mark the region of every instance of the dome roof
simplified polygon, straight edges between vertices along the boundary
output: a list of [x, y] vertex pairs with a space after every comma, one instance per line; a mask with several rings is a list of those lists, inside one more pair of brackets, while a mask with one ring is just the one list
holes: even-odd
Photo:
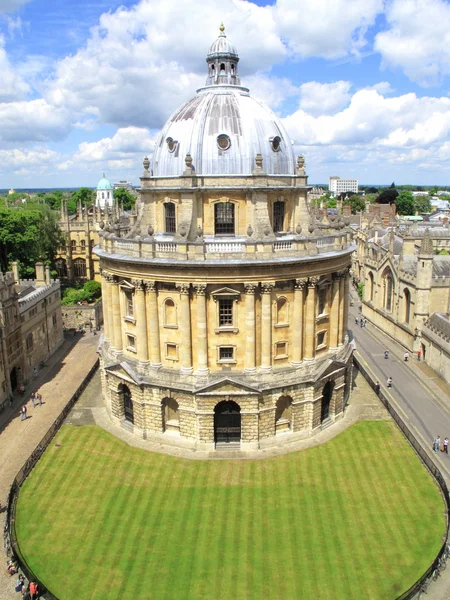
[[269, 108], [251, 96], [248, 89], [241, 86], [237, 71], [239, 58], [234, 47], [228, 42], [222, 24], [220, 35], [211, 47], [207, 59], [209, 71], [206, 86], [196, 91], [197, 95], [188, 101], [170, 117], [157, 138], [153, 162], [153, 175], [157, 177], [180, 177], [186, 169], [185, 158], [188, 153], [192, 158], [192, 166], [198, 175], [251, 175], [256, 167], [255, 157], [260, 154], [262, 158], [262, 172], [273, 175], [294, 175], [296, 171], [294, 154], [291, 142], [281, 122]]
[[114, 188], [113, 187], [109, 180], [107, 179], [106, 178], [104, 173], [103, 172], [103, 176], [100, 180], [97, 186], [97, 190], [111, 190]]

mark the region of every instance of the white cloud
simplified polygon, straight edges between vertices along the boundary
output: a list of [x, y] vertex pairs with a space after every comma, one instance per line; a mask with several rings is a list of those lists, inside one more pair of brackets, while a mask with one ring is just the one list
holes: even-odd
[[0, 150], [0, 173], [8, 173], [12, 172], [17, 173], [34, 171], [36, 174], [53, 167], [54, 163], [59, 159], [58, 153], [43, 146], [38, 146], [31, 149], [21, 149], [17, 148], [10, 150]]
[[394, 0], [387, 5], [386, 12], [386, 18], [389, 28], [377, 34], [375, 41], [375, 48], [382, 56], [384, 66], [402, 69], [409, 78], [423, 86], [436, 85], [446, 76], [450, 74], [450, 30], [448, 25], [450, 21], [450, 5], [442, 0]]
[[5, 41], [3, 36], [0, 33], [0, 71], [1, 75], [0, 96], [0, 102], [10, 102], [18, 99], [22, 99], [29, 91], [29, 87], [19, 74], [14, 71], [10, 63], [6, 52], [4, 48]]
[[84, 162], [88, 163], [97, 162], [103, 162], [113, 160], [122, 160], [132, 158], [134, 161], [134, 156], [140, 156], [143, 160], [144, 154], [152, 154], [155, 140], [145, 128], [131, 127], [126, 127], [118, 130], [113, 137], [108, 138], [104, 138], [98, 141], [89, 143], [85, 142], [80, 145], [78, 150], [73, 158], [74, 162]]
[[251, 89], [252, 96], [268, 105], [274, 110], [280, 107], [289, 97], [298, 96], [300, 93], [300, 88], [296, 86], [287, 78], [281, 78], [272, 76], [262, 73], [258, 73], [245, 78], [245, 85]]
[[383, 0], [316, 0], [304, 0], [300, 3], [296, 0], [277, 0], [274, 13], [280, 35], [286, 39], [291, 50], [303, 57], [319, 56], [327, 58], [338, 58], [350, 54], [357, 55], [366, 44], [365, 36], [368, 28], [374, 23], [376, 16], [383, 10]]
[[335, 112], [345, 107], [349, 102], [351, 97], [350, 93], [351, 83], [347, 81], [339, 81], [332, 83], [320, 83], [313, 81], [304, 84], [300, 86], [301, 95], [300, 104], [300, 108], [311, 115], [328, 114]]
[[50, 105], [44, 99], [39, 99], [27, 102], [22, 101], [0, 104], [0, 142], [21, 142], [38, 141], [59, 140], [67, 135], [70, 125], [66, 109], [56, 108]]

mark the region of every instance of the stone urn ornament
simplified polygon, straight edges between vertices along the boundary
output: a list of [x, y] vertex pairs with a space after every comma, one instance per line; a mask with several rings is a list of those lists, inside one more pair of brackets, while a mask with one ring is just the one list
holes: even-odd
[[200, 225], [199, 225], [197, 229], [197, 237], [200, 239], [202, 239], [203, 235], [203, 231]]
[[252, 237], [252, 236], [254, 232], [252, 227], [251, 224], [249, 224], [247, 229], [247, 233], [248, 237]]
[[271, 231], [269, 226], [267, 224], [264, 229], [264, 234], [265, 236], [269, 236], [269, 235]]
[[179, 231], [181, 237], [186, 237], [187, 233], [187, 229], [185, 225], [181, 225]]
[[148, 234], [151, 238], [152, 237], [154, 233], [154, 229], [151, 224], [150, 226], [149, 224], [148, 229]]
[[99, 224], [100, 229], [102, 229], [102, 231], [105, 227], [105, 223], [102, 219]]
[[300, 223], [298, 223], [295, 230], [298, 236], [299, 235], [302, 233], [302, 227]]

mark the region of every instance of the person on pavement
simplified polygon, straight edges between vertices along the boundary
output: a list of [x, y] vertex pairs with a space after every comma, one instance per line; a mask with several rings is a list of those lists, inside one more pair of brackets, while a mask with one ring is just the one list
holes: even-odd
[[389, 358], [389, 351], [386, 349], [384, 353], [384, 358], [387, 359]]
[[378, 394], [379, 394], [380, 390], [380, 385], [378, 381], [377, 381], [375, 385], [375, 393]]
[[387, 386], [388, 388], [392, 388], [392, 381], [393, 383], [392, 377], [388, 377], [387, 382]]
[[407, 362], [409, 357], [409, 356], [408, 352], [405, 352], [404, 355], [404, 361]]
[[444, 451], [447, 455], [448, 453], [448, 447], [449, 441], [448, 437], [445, 437], [443, 444], [444, 446]]
[[421, 352], [420, 349], [417, 353], [417, 358], [420, 363], [421, 357]]

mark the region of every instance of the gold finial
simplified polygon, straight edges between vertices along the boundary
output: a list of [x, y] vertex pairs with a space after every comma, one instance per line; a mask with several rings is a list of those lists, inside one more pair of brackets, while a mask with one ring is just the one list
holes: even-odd
[[222, 22], [219, 29], [221, 30], [219, 31], [223, 34], [225, 30], [225, 26], [224, 26], [223, 22]]

